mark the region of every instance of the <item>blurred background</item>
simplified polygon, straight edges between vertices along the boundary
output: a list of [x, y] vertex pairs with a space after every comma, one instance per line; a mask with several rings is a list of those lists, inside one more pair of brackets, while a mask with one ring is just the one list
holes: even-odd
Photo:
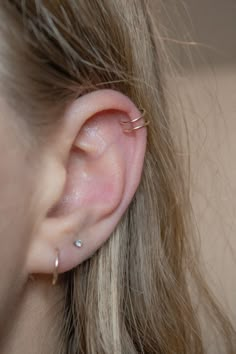
[[[156, 18], [160, 18], [164, 26], [162, 33], [165, 41], [172, 66], [176, 69], [177, 75], [169, 78], [169, 92], [168, 96], [174, 115], [175, 123], [185, 119], [189, 130], [191, 171], [191, 194], [197, 227], [199, 232], [204, 263], [208, 275], [208, 279], [218, 297], [224, 304], [236, 325], [236, 19], [236, 0], [164, 0], [162, 7], [159, 0], [153, 1]], [[182, 154], [187, 156], [187, 148]]]
[[235, 19], [236, 11], [236, 0], [168, 0], [162, 1], [163, 5], [160, 6], [160, 0], [153, 0], [158, 15], [159, 12], [164, 20], [164, 25], [171, 38], [176, 40], [188, 42], [195, 42], [200, 45], [194, 48], [187, 48], [187, 54], [192, 54], [192, 62], [186, 54], [186, 48], [176, 43], [169, 46], [176, 61], [182, 65], [184, 69], [192, 70], [193, 63], [197, 69], [204, 69], [211, 66], [218, 67], [227, 67], [236, 65], [236, 37], [235, 39], [236, 25]]

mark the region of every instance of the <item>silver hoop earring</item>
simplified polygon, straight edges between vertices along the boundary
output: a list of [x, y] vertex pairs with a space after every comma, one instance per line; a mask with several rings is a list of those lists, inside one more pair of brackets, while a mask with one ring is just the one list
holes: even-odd
[[56, 285], [58, 278], [59, 261], [59, 250], [57, 247], [56, 252], [56, 256], [54, 265], [54, 269], [52, 283], [53, 286]]

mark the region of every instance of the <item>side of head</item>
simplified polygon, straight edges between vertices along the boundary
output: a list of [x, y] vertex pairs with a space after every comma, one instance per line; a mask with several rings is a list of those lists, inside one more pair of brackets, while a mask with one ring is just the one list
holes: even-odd
[[[0, 318], [4, 318], [8, 309], [21, 291], [30, 274], [52, 274], [57, 248], [60, 254], [59, 271], [66, 298], [65, 325], [63, 339], [67, 346], [89, 353], [129, 353], [158, 351], [168, 353], [178, 349], [178, 353], [187, 353], [190, 344], [201, 352], [202, 345], [196, 316], [193, 310], [186, 279], [191, 252], [188, 247], [187, 225], [189, 200], [180, 165], [174, 146], [167, 112], [161, 75], [161, 55], [154, 42], [149, 6], [141, 0], [65, 1], [58, 2], [6, 1], [0, 8], [0, 35], [1, 39], [0, 58], [0, 147], [2, 212], [0, 217], [1, 261], [6, 270], [0, 289], [0, 295], [5, 305], [0, 308]], [[151, 126], [125, 135], [119, 121], [132, 119], [140, 115], [140, 108], [145, 109]], [[72, 244], [78, 239], [83, 240], [83, 247], [79, 249]]]

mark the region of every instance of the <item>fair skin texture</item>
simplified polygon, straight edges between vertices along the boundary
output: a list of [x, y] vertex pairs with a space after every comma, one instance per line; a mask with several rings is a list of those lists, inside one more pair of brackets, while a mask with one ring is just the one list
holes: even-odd
[[[0, 287], [1, 353], [19, 353], [32, 354], [40, 352], [51, 353], [56, 344], [57, 313], [60, 313], [63, 295], [60, 286], [51, 287], [52, 276], [56, 254], [56, 247], [60, 250], [59, 274], [64, 273], [76, 267], [90, 257], [106, 242], [133, 198], [141, 179], [147, 136], [147, 127], [125, 134], [119, 120], [129, 120], [139, 116], [140, 112], [133, 102], [122, 94], [112, 90], [99, 90], [92, 93], [84, 95], [68, 105], [59, 124], [44, 144], [35, 142], [30, 131], [19, 116], [7, 104], [6, 100], [0, 99], [0, 154], [1, 170], [0, 174], [1, 190], [0, 236], [2, 244], [0, 249], [1, 269], [3, 269]], [[72, 244], [77, 239], [83, 240], [83, 246], [80, 250]], [[36, 275], [34, 280], [28, 280], [31, 274]]]

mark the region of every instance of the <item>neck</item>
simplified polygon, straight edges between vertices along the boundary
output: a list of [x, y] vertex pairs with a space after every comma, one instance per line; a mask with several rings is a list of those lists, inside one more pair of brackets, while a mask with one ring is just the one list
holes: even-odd
[[50, 280], [43, 278], [35, 280], [32, 280], [28, 282], [20, 299], [16, 311], [13, 311], [13, 314], [10, 320], [10, 325], [4, 337], [4, 342], [2, 347], [1, 345], [1, 354], [8, 354], [21, 353], [28, 354], [35, 354], [42, 353], [46, 354], [60, 352], [56, 350], [59, 346], [59, 332], [61, 320], [60, 316], [64, 305], [62, 289], [58, 286], [51, 286]]

